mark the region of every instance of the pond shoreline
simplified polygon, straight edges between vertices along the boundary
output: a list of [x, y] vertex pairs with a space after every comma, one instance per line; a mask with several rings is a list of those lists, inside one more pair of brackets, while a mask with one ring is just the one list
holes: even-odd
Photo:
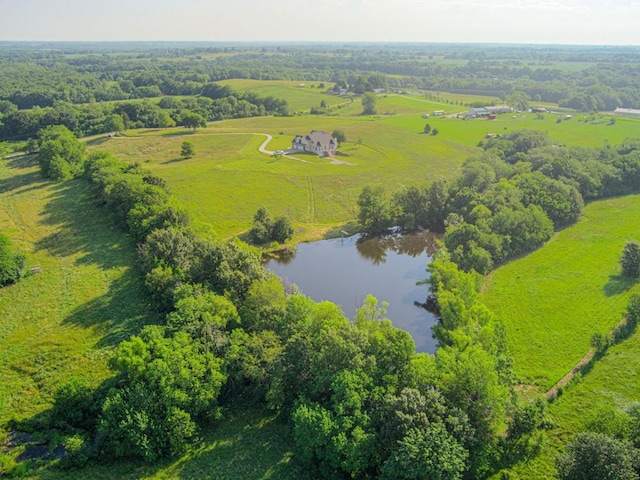
[[415, 283], [428, 277], [426, 267], [436, 249], [439, 236], [426, 232], [402, 234], [395, 231], [388, 235], [374, 237], [361, 234], [298, 244], [293, 252], [287, 249], [287, 254], [266, 259], [265, 267], [281, 277], [284, 283], [297, 285], [303, 293], [318, 301], [328, 300], [340, 306], [347, 317], [352, 318], [368, 294], [372, 294], [381, 302], [388, 302], [387, 316], [395, 326], [409, 332], [416, 343], [416, 352], [435, 353], [436, 342], [432, 335], [431, 327], [436, 321], [434, 316], [419, 306], [425, 302], [428, 293], [425, 287]]

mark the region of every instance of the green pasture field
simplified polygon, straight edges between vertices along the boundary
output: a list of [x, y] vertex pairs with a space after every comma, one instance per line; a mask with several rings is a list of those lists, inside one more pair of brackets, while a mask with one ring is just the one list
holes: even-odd
[[599, 412], [615, 409], [624, 410], [633, 403], [640, 400], [640, 383], [638, 379], [640, 372], [640, 333], [636, 332], [632, 337], [610, 348], [605, 356], [597, 361], [590, 371], [580, 379], [571, 383], [564, 391], [548, 408], [548, 414], [554, 425], [552, 429], [545, 433], [545, 441], [540, 452], [535, 458], [517, 465], [512, 469], [520, 478], [534, 480], [544, 480], [555, 477], [555, 458], [576, 433], [587, 431], [589, 422], [598, 416]]
[[[95, 142], [93, 148], [105, 149], [126, 160], [139, 162], [166, 180], [175, 196], [184, 203], [198, 221], [212, 225], [219, 235], [225, 238], [249, 229], [254, 213], [263, 204], [275, 215], [289, 214], [298, 231], [295, 241], [316, 236], [316, 230], [329, 228], [351, 221], [357, 216], [356, 201], [361, 189], [368, 184], [384, 185], [390, 192], [412, 185], [429, 183], [438, 178], [452, 178], [459, 170], [462, 161], [477, 151], [474, 147], [452, 143], [445, 135], [433, 136], [421, 134], [424, 124], [419, 114], [414, 116], [416, 121], [397, 125], [382, 117], [334, 117], [322, 116], [253, 118], [214, 123], [192, 135], [182, 129], [134, 132], [141, 136], [105, 139]], [[307, 155], [291, 155], [296, 158], [273, 157], [257, 152], [265, 138], [261, 133], [274, 135], [268, 150], [288, 149], [295, 135], [307, 133], [313, 129], [329, 131], [342, 128], [349, 140], [339, 149], [349, 156], [335, 157], [349, 164], [331, 164], [329, 160]], [[179, 160], [180, 144], [186, 140], [193, 141], [197, 154], [189, 160]]]
[[[611, 117], [594, 115], [576, 115], [573, 119], [556, 122], [560, 115], [544, 114], [542, 119], [530, 113], [500, 115], [495, 121], [436, 117], [422, 118], [423, 113], [439, 109], [449, 112], [455, 111], [421, 98], [389, 94], [378, 98], [379, 111], [393, 111], [393, 115], [360, 116], [361, 104], [357, 99], [338, 116], [329, 115], [284, 117], [261, 117], [215, 122], [193, 134], [184, 129], [131, 131], [126, 137], [104, 138], [91, 142], [92, 148], [109, 150], [122, 159], [142, 164], [167, 180], [174, 194], [191, 212], [198, 222], [211, 225], [223, 239], [249, 230], [255, 210], [264, 204], [273, 214], [290, 216], [297, 230], [294, 242], [321, 238], [324, 232], [353, 220], [357, 215], [356, 199], [364, 185], [384, 185], [389, 194], [407, 186], [427, 184], [438, 178], [453, 179], [457, 174], [464, 159], [482, 152], [477, 146], [490, 133], [504, 133], [525, 128], [546, 131], [554, 143], [598, 147], [606, 143], [615, 144], [637, 134], [640, 123], [637, 119], [617, 118], [614, 125], [609, 124]], [[274, 139], [265, 147], [271, 151], [289, 149], [294, 135], [305, 134], [314, 129], [331, 132], [337, 128], [345, 132], [348, 141], [339, 149], [349, 156], [336, 158], [349, 163], [337, 165], [311, 155], [291, 155], [296, 158], [268, 156], [257, 151], [269, 133]], [[193, 141], [197, 155], [189, 160], [179, 160], [180, 144], [186, 140]], [[438, 136], [422, 134], [426, 123], [439, 130]]]
[[640, 283], [620, 276], [619, 258], [626, 240], [640, 240], [640, 194], [595, 202], [587, 206], [583, 217], [577, 224], [558, 233], [544, 246], [533, 253], [499, 268], [486, 278], [484, 298], [485, 304], [505, 322], [508, 340], [514, 356], [516, 371], [522, 382], [534, 384], [541, 392], [547, 390], [567, 373], [589, 351], [591, 338], [594, 333], [606, 333], [622, 319], [631, 293], [640, 293]]
[[598, 62], [586, 62], [560, 61], [553, 61], [549, 62], [526, 62], [526, 65], [535, 70], [538, 69], [555, 69], [559, 70], [563, 72], [580, 72], [588, 68], [596, 66]]
[[449, 101], [457, 101], [468, 105], [477, 102], [483, 102], [499, 104], [504, 102], [498, 97], [476, 95], [460, 94], [446, 92], [430, 91], [424, 91], [424, 94], [437, 96], [437, 99], [428, 98], [431, 100], [445, 104]]
[[72, 181], [59, 184], [43, 181], [33, 155], [0, 160], [0, 231], [9, 236], [15, 249], [26, 254], [28, 268], [39, 267], [39, 272], [25, 278], [17, 284], [0, 289], [0, 426], [12, 419], [26, 419], [48, 408], [55, 390], [72, 376], [84, 378], [95, 387], [111, 375], [107, 362], [118, 343], [140, 329], [142, 325], [157, 321], [149, 305], [137, 269], [135, 244], [106, 217], [104, 211], [94, 205], [93, 195], [84, 181]]
[[[323, 93], [334, 86], [333, 82], [307, 81], [265, 80], [237, 79], [231, 79], [215, 82], [221, 85], [227, 85], [237, 91], [248, 91], [259, 95], [263, 97], [270, 96], [281, 99], [287, 100], [290, 112], [307, 112], [313, 107], [319, 107], [323, 99], [327, 106], [332, 106], [350, 101], [340, 96]], [[321, 83], [325, 83], [325, 87], [321, 89], [316, 87]]]
[[[387, 116], [392, 115], [413, 115], [432, 114], [433, 111], [440, 110], [444, 110], [447, 114], [451, 114], [466, 111], [467, 107], [449, 104], [443, 101], [427, 99], [421, 96], [405, 94], [387, 93], [378, 94], [376, 108], [379, 115]], [[339, 106], [337, 109], [332, 109], [331, 114], [336, 113], [342, 116], [359, 116], [362, 112], [362, 106], [361, 97], [354, 97], [353, 102]]]

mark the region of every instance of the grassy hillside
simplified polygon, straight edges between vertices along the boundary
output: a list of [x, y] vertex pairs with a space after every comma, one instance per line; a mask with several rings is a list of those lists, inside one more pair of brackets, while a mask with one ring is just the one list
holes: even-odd
[[[254, 212], [263, 204], [275, 215], [288, 214], [296, 226], [302, 229], [301, 236], [321, 225], [328, 227], [347, 222], [356, 216], [356, 200], [362, 188], [369, 183], [383, 185], [391, 192], [408, 185], [425, 184], [442, 177], [451, 178], [457, 173], [463, 160], [474, 153], [474, 147], [452, 143], [445, 135], [436, 137], [419, 134], [423, 127], [400, 125], [363, 117], [348, 118], [325, 117], [259, 118], [214, 123], [192, 135], [183, 130], [144, 132], [138, 138], [114, 138], [94, 146], [112, 152], [121, 158], [139, 162], [168, 181], [174, 195], [186, 205], [197, 220], [210, 224], [223, 238], [249, 229]], [[274, 138], [268, 146], [269, 150], [289, 148], [294, 135], [307, 133], [313, 129], [331, 130], [343, 129], [349, 141], [339, 148], [349, 156], [338, 157], [348, 163], [336, 165], [313, 156], [295, 155], [298, 159], [270, 157], [257, 151], [265, 137], [254, 133], [272, 134]], [[193, 141], [197, 154], [193, 159], [181, 161], [179, 157], [180, 145], [185, 140]]]
[[548, 244], [532, 254], [497, 269], [486, 281], [485, 304], [505, 321], [509, 341], [514, 354], [517, 372], [525, 382], [531, 382], [545, 390], [567, 373], [589, 349], [591, 336], [597, 332], [606, 333], [621, 319], [631, 292], [640, 293], [640, 283], [628, 280], [620, 276], [619, 258], [626, 240], [640, 239], [640, 196], [637, 195], [594, 202], [586, 207], [584, 217], [574, 226], [557, 233]]
[[144, 324], [156, 321], [146, 303], [142, 285], [135, 267], [136, 260], [135, 245], [104, 216], [104, 212], [94, 206], [90, 192], [82, 181], [74, 181], [56, 185], [42, 179], [32, 156], [0, 161], [0, 229], [11, 238], [16, 249], [27, 254], [27, 267], [40, 266], [40, 272], [0, 291], [0, 425], [13, 418], [25, 418], [46, 409], [57, 386], [71, 376], [84, 377], [95, 386], [111, 374], [106, 364], [114, 347]]
[[[498, 269], [486, 279], [484, 302], [506, 322], [507, 337], [515, 357], [516, 371], [524, 382], [534, 382], [539, 392], [544, 391], [571, 369], [589, 349], [591, 335], [596, 332], [606, 333], [622, 318], [630, 295], [640, 292], [640, 282], [621, 278], [618, 262], [624, 244], [627, 240], [640, 238], [640, 194], [595, 202], [586, 207], [584, 217], [574, 226], [560, 232], [546, 245], [537, 251]], [[552, 478], [555, 474], [555, 458], [570, 438], [587, 428], [588, 422], [602, 410], [614, 408], [623, 409], [640, 399], [640, 382], [636, 379], [640, 371], [640, 332], [636, 332], [632, 337], [609, 349], [606, 355], [583, 377], [578, 377], [548, 409], [554, 427], [545, 434], [545, 441], [538, 457], [512, 468], [518, 477], [536, 480]]]
[[[438, 108], [451, 112], [464, 110], [463, 106], [434, 103], [421, 97], [390, 95], [379, 97], [378, 109], [396, 114], [360, 117], [361, 105], [358, 99], [338, 112], [337, 116], [263, 117], [216, 122], [192, 135], [184, 129], [132, 131], [128, 137], [102, 139], [93, 144], [94, 148], [109, 150], [121, 158], [141, 163], [167, 180], [175, 196], [186, 205], [198, 221], [211, 225], [224, 238], [250, 229], [253, 214], [263, 204], [275, 215], [289, 214], [298, 230], [295, 241], [320, 237], [322, 232], [356, 218], [356, 199], [363, 186], [370, 184], [384, 185], [389, 193], [407, 186], [429, 183], [438, 178], [453, 179], [457, 174], [464, 159], [482, 152], [477, 146], [488, 133], [502, 133], [525, 128], [546, 131], [554, 142], [561, 144], [596, 146], [619, 143], [636, 134], [639, 120], [618, 118], [612, 126], [610, 117], [583, 115], [557, 124], [558, 115], [546, 114], [542, 120], [533, 114], [501, 115], [495, 121], [434, 117], [425, 120], [421, 114]], [[349, 156], [338, 157], [350, 164], [336, 165], [313, 156], [297, 156], [303, 161], [287, 158], [273, 158], [257, 152], [267, 133], [273, 136], [268, 150], [288, 149], [295, 135], [306, 133], [313, 129], [330, 131], [339, 129], [345, 132], [348, 141], [339, 148]], [[195, 143], [197, 155], [189, 160], [179, 160], [180, 145], [186, 139]], [[421, 134], [426, 123], [439, 130], [438, 136]]]
[[271, 80], [232, 79], [215, 82], [221, 85], [227, 85], [237, 91], [245, 91], [257, 94], [263, 97], [270, 96], [287, 100], [290, 112], [307, 112], [313, 107], [319, 107], [323, 100], [328, 107], [350, 101], [340, 96], [323, 93], [335, 85], [331, 82], [324, 82], [325, 88], [317, 88], [321, 82], [297, 81]]
[[577, 382], [573, 382], [557, 400], [549, 406], [548, 413], [555, 427], [545, 433], [545, 439], [540, 454], [529, 461], [515, 466], [512, 470], [518, 475], [516, 478], [535, 480], [546, 480], [555, 476], [555, 458], [563, 449], [565, 444], [576, 434], [587, 430], [588, 423], [597, 416], [599, 412], [614, 409], [624, 409], [640, 399], [640, 383], [637, 378], [640, 373], [640, 332], [636, 332], [632, 337], [609, 349], [606, 355], [598, 361], [588, 373]]

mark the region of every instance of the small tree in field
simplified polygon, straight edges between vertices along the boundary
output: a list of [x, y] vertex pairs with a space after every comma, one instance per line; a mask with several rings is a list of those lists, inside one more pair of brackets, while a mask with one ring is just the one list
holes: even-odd
[[423, 132], [426, 134], [429, 134], [431, 131], [431, 125], [428, 123], [427, 123], [424, 128]]
[[376, 108], [377, 98], [374, 92], [367, 92], [362, 96], [363, 115], [375, 115], [377, 112]]
[[22, 254], [14, 253], [11, 248], [11, 242], [9, 238], [0, 233], [0, 287], [15, 283], [22, 278], [26, 257]]
[[347, 140], [345, 133], [341, 130], [339, 130], [337, 129], [333, 131], [332, 135], [340, 144], [346, 142]]
[[435, 128], [431, 131], [431, 135], [435, 136], [438, 135], [439, 131], [437, 128]]
[[196, 153], [195, 148], [192, 142], [186, 141], [182, 143], [181, 150], [181, 158], [184, 159], [188, 159], [193, 157]]
[[620, 261], [623, 276], [630, 277], [640, 277], [640, 244], [636, 241], [629, 241], [625, 244]]
[[249, 236], [252, 242], [259, 244], [274, 240], [278, 242], [283, 243], [294, 236], [294, 230], [289, 219], [285, 216], [276, 217], [274, 221], [271, 216], [264, 206], [258, 209], [254, 216], [253, 226], [249, 233]]

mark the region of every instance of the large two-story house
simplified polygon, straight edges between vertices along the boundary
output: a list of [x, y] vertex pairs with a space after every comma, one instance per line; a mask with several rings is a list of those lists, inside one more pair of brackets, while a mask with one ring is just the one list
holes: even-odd
[[297, 135], [292, 142], [292, 149], [294, 150], [314, 153], [320, 156], [330, 156], [336, 153], [338, 146], [338, 141], [328, 132], [312, 130], [311, 133], [305, 136], [301, 135]]

